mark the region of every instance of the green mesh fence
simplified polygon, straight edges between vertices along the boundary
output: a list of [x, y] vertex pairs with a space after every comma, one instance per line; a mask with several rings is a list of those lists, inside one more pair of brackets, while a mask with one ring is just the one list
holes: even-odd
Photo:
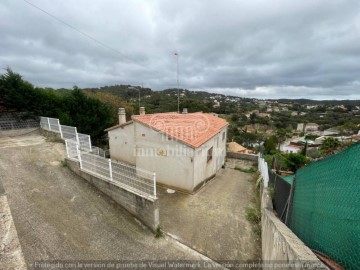
[[360, 144], [356, 144], [337, 154], [321, 160], [299, 170], [296, 175], [295, 191], [290, 226], [294, 233], [307, 245], [311, 248], [325, 254], [348, 269], [360, 269]]

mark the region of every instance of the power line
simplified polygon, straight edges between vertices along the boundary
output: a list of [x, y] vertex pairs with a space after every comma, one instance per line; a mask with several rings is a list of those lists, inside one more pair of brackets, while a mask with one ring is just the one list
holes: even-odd
[[[111, 47], [102, 42], [81, 30], [70, 24], [61, 19], [47, 11], [36, 5], [26, 0], [22, 0], [26, 3], [36, 9], [40, 11], [64, 25], [76, 32], [77, 32], [87, 38], [96, 43], [104, 48], [109, 50], [119, 55], [123, 58], [127, 59], [127, 60], [136, 64], [141, 67], [144, 67], [143, 63], [140, 62], [127, 56], [118, 50]], [[157, 74], [158, 76], [163, 77], [163, 73], [162, 75], [158, 70], [152, 70], [152, 74]]]
[[142, 64], [131, 58], [130, 58], [119, 51], [109, 46], [93, 37], [86, 33], [82, 31], [70, 24], [64, 21], [52, 14], [43, 9], [36, 5], [26, 0], [22, 0], [25, 2], [29, 5], [35, 8], [49, 16], [54, 19], [73, 30], [79, 33], [89, 39], [95, 42], [99, 45], [109, 50], [122, 56], [122, 57], [127, 59], [140, 65]]

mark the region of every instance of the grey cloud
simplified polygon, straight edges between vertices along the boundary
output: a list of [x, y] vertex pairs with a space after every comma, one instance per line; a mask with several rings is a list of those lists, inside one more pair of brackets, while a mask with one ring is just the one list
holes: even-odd
[[230, 0], [170, 1], [165, 0], [139, 1], [62, 1], [28, 0], [31, 2], [117, 51], [109, 50], [69, 28], [22, 1], [5, 0], [0, 3], [0, 67], [9, 66], [34, 84], [39, 86], [70, 87], [75, 84], [86, 87], [108, 85], [121, 83], [147, 86], [157, 90], [176, 86], [176, 60], [173, 54], [177, 50], [180, 54], [180, 77], [181, 87], [257, 98], [282, 97], [295, 98], [300, 97], [325, 99], [334, 98], [360, 98], [359, 86], [360, 68], [360, 2], [355, 0], [317, 1], [306, 0], [302, 1], [267, 0], [243, 1]]

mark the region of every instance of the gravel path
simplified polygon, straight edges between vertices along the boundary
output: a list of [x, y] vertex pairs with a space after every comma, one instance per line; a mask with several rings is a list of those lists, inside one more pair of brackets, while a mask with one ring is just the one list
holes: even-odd
[[226, 168], [219, 171], [216, 177], [198, 192], [193, 195], [189, 195], [178, 192], [173, 193], [169, 193], [163, 188], [159, 189], [160, 207], [160, 223], [165, 231], [177, 236], [183, 242], [216, 261], [227, 260], [255, 260], [260, 258], [261, 250], [259, 236], [254, 233], [253, 227], [246, 218], [245, 208], [248, 206], [253, 206], [256, 193], [254, 189], [255, 183], [255, 175], [238, 171], [232, 168], [236, 166], [247, 168], [251, 167], [254, 163], [235, 160], [228, 160]]

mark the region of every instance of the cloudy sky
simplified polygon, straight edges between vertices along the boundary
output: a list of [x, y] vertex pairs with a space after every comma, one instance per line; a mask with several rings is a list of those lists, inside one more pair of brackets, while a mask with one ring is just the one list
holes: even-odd
[[0, 5], [0, 68], [10, 67], [36, 86], [69, 87], [76, 85], [83, 87], [94, 87], [117, 84], [143, 85], [155, 90], [176, 87], [176, 59], [173, 52], [179, 51], [180, 87], [195, 90], [203, 90], [247, 97], [270, 98], [355, 99], [360, 99], [360, 0], [250, 0], [136, 0], [74, 0], [70, 1], [54, 0], [1, 0]]

